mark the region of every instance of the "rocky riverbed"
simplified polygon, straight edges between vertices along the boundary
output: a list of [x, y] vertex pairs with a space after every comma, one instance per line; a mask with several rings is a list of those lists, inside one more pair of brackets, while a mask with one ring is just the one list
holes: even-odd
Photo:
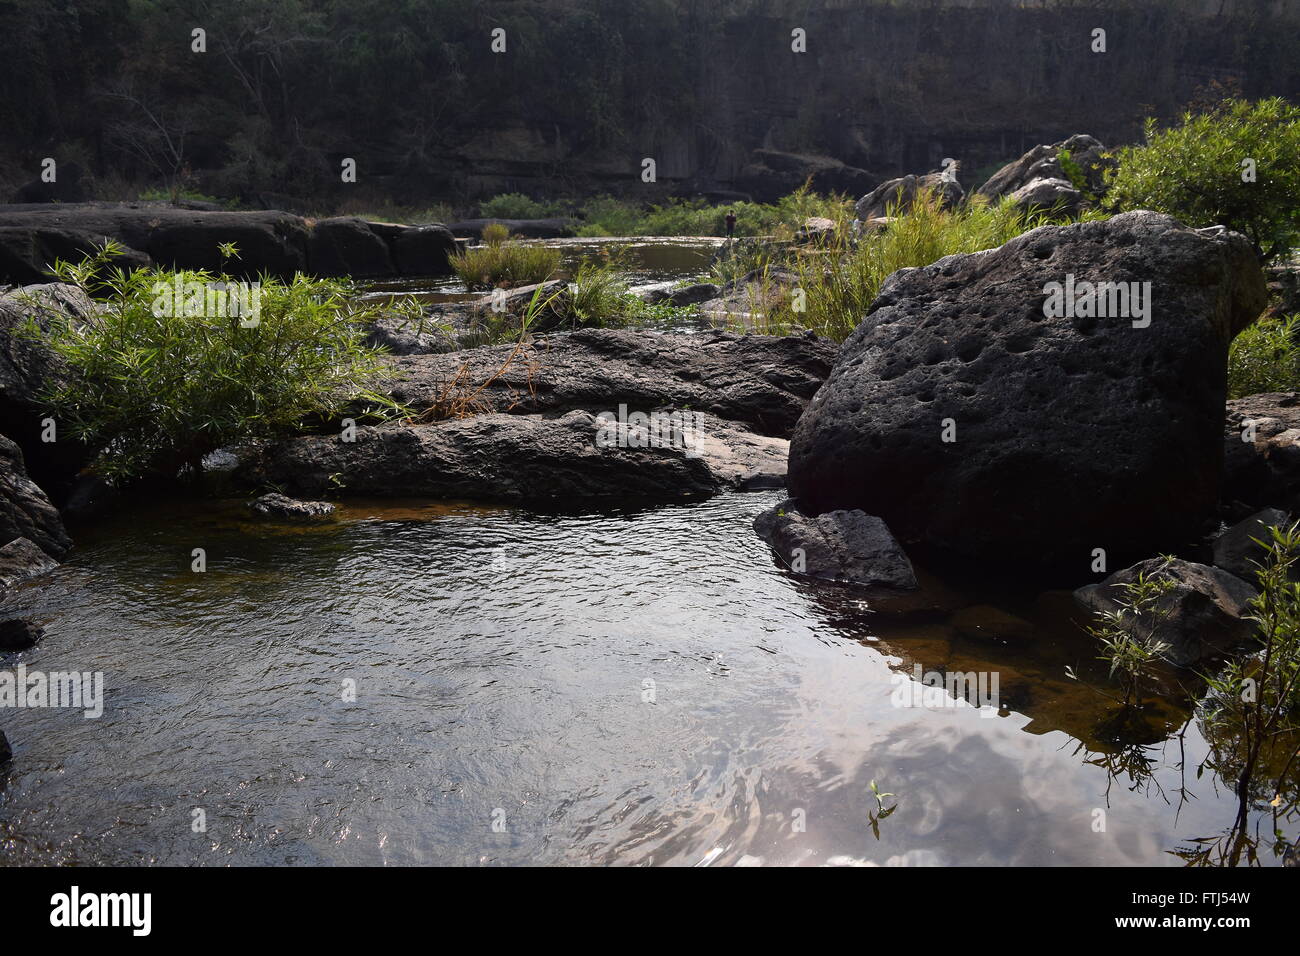
[[[1251, 537], [1288, 520], [1300, 490], [1300, 394], [1272, 394], [1225, 402], [1228, 342], [1268, 304], [1263, 275], [1246, 240], [1222, 230], [1194, 231], [1150, 212], [1036, 230], [998, 248], [896, 273], [843, 346], [809, 333], [771, 336], [703, 329], [576, 329], [483, 346], [410, 335], [380, 319], [371, 339], [393, 345], [391, 394], [414, 414], [386, 425], [315, 421], [299, 435], [226, 449], [213, 463], [222, 498], [156, 503], [125, 495], [94, 525], [83, 520], [107, 490], [85, 471], [90, 449], [44, 437], [39, 390], [65, 372], [22, 327], [29, 316], [96, 308], [65, 286], [33, 285], [0, 295], [0, 560], [5, 666], [74, 664], [109, 674], [106, 732], [153, 781], [122, 800], [169, 863], [200, 860], [414, 862], [478, 854], [481, 840], [418, 837], [402, 815], [420, 778], [429, 824], [450, 832], [498, 806], [524, 807], [541, 784], [560, 804], [526, 810], [530, 835], [489, 857], [641, 862], [774, 859], [762, 846], [777, 817], [835, 779], [884, 778], [903, 799], [895, 834], [876, 847], [846, 837], [838, 824], [799, 861], [1151, 862], [1213, 816], [1202, 810], [1172, 824], [1136, 796], [1124, 798], [1139, 844], [1012, 836], [1008, 814], [1046, 826], [1094, 805], [1109, 760], [1192, 728], [1194, 669], [1250, 648]], [[100, 227], [128, 243], [127, 259], [190, 265], [187, 217], [201, 216], [203, 236], [243, 237], [259, 263], [336, 272], [394, 276], [408, 252], [426, 264], [443, 233], [394, 231], [353, 220], [311, 227], [272, 215], [211, 214], [68, 210], [67, 235], [33, 231], [8, 248], [74, 248]], [[100, 797], [80, 816], [56, 808], [113, 788], [112, 762], [82, 753], [95, 728], [31, 711], [15, 721], [0, 711], [13, 750], [10, 792], [0, 794], [0, 837], [24, 861], [138, 860], [130, 841], [78, 845], [116, 805]], [[1163, 599], [1172, 625], [1158, 697], [1141, 724], [1116, 737], [1104, 698], [1065, 673], [1106, 684], [1084, 626], [1157, 558], [1177, 582]], [[268, 772], [311, 781], [300, 799], [336, 803], [338, 759], [362, 765], [386, 808], [373, 814], [356, 802], [275, 844], [287, 800], [265, 791]], [[194, 746], [147, 756], [146, 729], [175, 726], [182, 711], [228, 741], [216, 748], [257, 795], [243, 812]], [[249, 823], [201, 851], [164, 836], [157, 810], [206, 800]], [[897, 704], [897, 687], [930, 687], [925, 674], [998, 676], [998, 694]], [[999, 835], [987, 845], [936, 843], [940, 823]], [[341, 706], [332, 687], [370, 673], [382, 689]], [[865, 811], [851, 797], [815, 803], [836, 822]], [[356, 742], [355, 721], [382, 728], [379, 752]], [[564, 849], [547, 850], [546, 815], [564, 830]], [[76, 767], [58, 786], [43, 786], [40, 768]], [[0, 216], [0, 230], [35, 230], [13, 209]], [[1176, 769], [1167, 761], [1146, 782], [1168, 781]], [[975, 775], [957, 794], [953, 771]], [[1072, 293], [1053, 305], [1053, 282]]]

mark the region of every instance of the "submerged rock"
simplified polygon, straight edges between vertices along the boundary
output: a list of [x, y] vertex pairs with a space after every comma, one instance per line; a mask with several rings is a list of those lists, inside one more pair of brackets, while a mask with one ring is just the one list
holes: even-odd
[[512, 344], [442, 354], [401, 356], [392, 360], [401, 380], [393, 387], [394, 398], [420, 411], [435, 404], [457, 378], [485, 386], [475, 397], [484, 410], [521, 414], [562, 412], [579, 409], [597, 414], [626, 405], [629, 409], [690, 408], [738, 422], [761, 434], [787, 438], [805, 407], [829, 373], [839, 347], [834, 342], [810, 334], [785, 336], [738, 335], [724, 332], [694, 334], [605, 329], [592, 329], [541, 337], [518, 352]]
[[1272, 540], [1270, 528], [1286, 526], [1289, 522], [1289, 515], [1280, 509], [1270, 508], [1261, 511], [1227, 529], [1213, 543], [1213, 562], [1215, 566], [1247, 581], [1254, 581], [1260, 565], [1267, 553], [1267, 545]]
[[1035, 635], [1034, 627], [1030, 622], [990, 605], [974, 605], [957, 611], [950, 620], [956, 632], [965, 637], [978, 640], [990, 640], [1013, 644], [1024, 644], [1032, 641]]
[[785, 565], [795, 572], [816, 578], [865, 586], [910, 590], [918, 587], [914, 571], [906, 555], [882, 520], [859, 511], [835, 511], [812, 517], [801, 514], [795, 500], [787, 499], [779, 505], [758, 515], [754, 521], [755, 530], [765, 539]]
[[0, 539], [7, 542], [18, 538], [29, 539], [50, 554], [61, 557], [71, 546], [71, 542], [58, 512], [40, 487], [27, 476], [23, 453], [15, 443], [0, 434]]
[[1168, 645], [1162, 656], [1175, 665], [1189, 667], [1237, 648], [1249, 642], [1255, 632], [1254, 624], [1244, 618], [1257, 591], [1249, 584], [1221, 569], [1178, 559], [1151, 558], [1116, 572], [1101, 582], [1080, 588], [1073, 593], [1080, 605], [1095, 612], [1115, 611], [1126, 597], [1125, 585], [1134, 583], [1140, 575], [1173, 582], [1173, 587], [1155, 601], [1152, 611], [1142, 615], [1135, 623], [1135, 634], [1144, 639], [1154, 638]]
[[59, 562], [55, 560], [29, 539], [19, 537], [0, 548], [0, 588], [7, 588], [21, 582], [48, 572], [58, 567]]
[[[790, 490], [812, 513], [855, 508], [881, 516], [905, 545], [922, 544], [937, 554], [981, 562], [1005, 560], [1046, 568], [1079, 564], [1098, 546], [1115, 555], [1171, 550], [1196, 536], [1218, 501], [1228, 342], [1265, 306], [1264, 280], [1250, 243], [1238, 234], [1189, 230], [1168, 216], [1136, 211], [1107, 221], [1035, 229], [999, 247], [891, 275], [864, 321], [842, 346], [835, 368], [798, 423], [791, 445]], [[1129, 313], [1100, 317], [1083, 308], [1085, 284], [1063, 315], [1050, 308], [1051, 283], [1119, 282], [1135, 294]], [[1120, 313], [1105, 296], [1100, 311]]]
[[12, 618], [0, 621], [0, 651], [16, 651], [28, 649], [38, 643], [44, 634], [44, 627], [38, 623], [22, 618]]
[[789, 444], [781, 439], [755, 435], [736, 424], [700, 413], [687, 412], [689, 428], [655, 448], [656, 435], [635, 421], [623, 426], [580, 410], [555, 417], [493, 413], [423, 425], [368, 426], [357, 429], [354, 442], [335, 436], [307, 436], [271, 443], [247, 456], [235, 479], [250, 485], [271, 483], [304, 494], [337, 493], [394, 497], [417, 496], [506, 501], [551, 502], [590, 499], [667, 501], [706, 497], [726, 489], [776, 487], [783, 481]]
[[278, 493], [267, 493], [249, 503], [248, 507], [259, 517], [304, 521], [313, 521], [329, 518], [335, 511], [335, 506], [331, 503], [323, 501], [307, 501], [294, 499]]

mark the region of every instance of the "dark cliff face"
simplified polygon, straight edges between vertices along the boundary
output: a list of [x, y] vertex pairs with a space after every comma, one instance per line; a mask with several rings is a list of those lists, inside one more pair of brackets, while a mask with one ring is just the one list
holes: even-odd
[[[369, 188], [402, 199], [479, 197], [500, 192], [643, 192], [642, 159], [655, 158], [660, 189], [759, 189], [764, 183], [786, 185], [817, 168], [819, 186], [856, 192], [877, 178], [934, 169], [945, 156], [960, 159], [966, 185], [1036, 144], [1087, 131], [1108, 144], [1137, 140], [1146, 114], [1170, 119], [1198, 97], [1300, 95], [1300, 5], [1272, 0], [1096, 0], [1081, 5], [1044, 0], [1035, 7], [1003, 0], [736, 0], [725, 5], [703, 0], [514, 0], [508, 2], [429, 0], [401, 13], [386, 0], [325, 0], [309, 5], [266, 3], [267, 19], [231, 0], [192, 11], [96, 0], [55, 12], [24, 0], [0, 0], [18, 42], [0, 67], [0, 188], [34, 179], [42, 157], [58, 151], [86, 164], [96, 177], [167, 178], [178, 171], [148, 117], [164, 116], [199, 189], [222, 195], [272, 193], [339, 195], [339, 161], [355, 155]], [[208, 53], [192, 54], [187, 37], [199, 20], [209, 24]], [[507, 52], [491, 52], [490, 31], [506, 30]], [[1092, 52], [1094, 29], [1106, 30], [1106, 53]], [[791, 51], [795, 28], [805, 31], [806, 53]]]

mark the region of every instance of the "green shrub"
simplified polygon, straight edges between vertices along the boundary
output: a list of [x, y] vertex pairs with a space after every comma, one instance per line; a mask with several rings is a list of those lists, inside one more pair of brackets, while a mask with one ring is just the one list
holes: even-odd
[[[96, 315], [82, 320], [58, 312], [48, 317], [44, 331], [31, 318], [26, 333], [40, 338], [69, 365], [68, 381], [52, 386], [42, 397], [56, 421], [100, 451], [98, 464], [109, 477], [128, 479], [152, 473], [174, 476], [183, 465], [198, 473], [203, 455], [232, 442], [293, 432], [307, 418], [330, 419], [362, 402], [379, 416], [399, 410], [375, 390], [389, 374], [378, 350], [365, 346], [366, 327], [378, 310], [352, 307], [352, 289], [344, 283], [297, 276], [289, 283], [263, 276], [254, 289], [259, 303], [253, 315], [230, 308], [213, 309], [210, 298], [167, 297], [168, 290], [211, 290], [214, 284], [238, 281], [207, 272], [143, 269], [128, 273], [107, 266], [118, 249], [111, 243], [79, 264], [58, 261], [52, 270], [60, 281], [72, 283], [103, 303]], [[232, 245], [222, 251], [237, 254]]]
[[504, 224], [493, 222], [483, 227], [481, 234], [482, 239], [484, 243], [490, 246], [498, 245], [506, 241], [510, 236], [509, 230]]
[[480, 204], [480, 217], [485, 218], [516, 219], [537, 219], [549, 217], [552, 213], [552, 208], [519, 193], [498, 194]]
[[[1191, 227], [1223, 225], [1249, 236], [1264, 257], [1277, 259], [1293, 247], [1300, 232], [1300, 110], [1279, 97], [1254, 103], [1232, 99], [1201, 115], [1185, 114], [1181, 126], [1161, 131], [1151, 119], [1146, 124], [1146, 144], [1120, 150], [1106, 203], [1116, 210], [1151, 209], [1172, 215]], [[1244, 181], [1243, 162], [1254, 161], [1255, 182]]]
[[[994, 205], [977, 196], [956, 209], [945, 208], [936, 193], [921, 191], [907, 210], [889, 209], [894, 220], [883, 232], [861, 238], [855, 249], [840, 244], [826, 251], [797, 252], [791, 265], [798, 275], [797, 287], [804, 292], [804, 311], [794, 311], [794, 301], [788, 301], [768, 318], [773, 332], [801, 326], [842, 342], [863, 319], [887, 277], [901, 269], [928, 265], [946, 256], [996, 247], [1031, 229], [1051, 222], [1068, 222], [1070, 218], [1046, 213], [1026, 213], [1007, 198]], [[1101, 214], [1087, 213], [1084, 218], [1095, 218]]]
[[1228, 365], [1228, 396], [1234, 398], [1265, 392], [1300, 390], [1300, 347], [1296, 343], [1298, 316], [1281, 319], [1261, 319], [1238, 334], [1230, 347]]
[[603, 327], [623, 324], [628, 314], [628, 300], [634, 298], [628, 291], [628, 286], [612, 264], [587, 261], [580, 265], [573, 279], [570, 306], [573, 318], [578, 325], [590, 327]]
[[489, 289], [499, 286], [509, 287], [544, 282], [557, 272], [563, 259], [560, 250], [540, 244], [526, 244], [515, 241], [504, 241], [499, 243], [466, 249], [449, 257], [452, 268], [470, 289]]

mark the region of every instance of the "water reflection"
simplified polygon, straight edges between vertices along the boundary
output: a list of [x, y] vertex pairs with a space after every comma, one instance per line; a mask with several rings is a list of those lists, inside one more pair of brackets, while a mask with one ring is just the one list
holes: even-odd
[[[1210, 774], [1184, 781], [1180, 767], [1202, 763], [1209, 749], [1178, 703], [1167, 705], [1139, 787], [1113, 785], [1124, 747], [1098, 731], [1111, 703], [1063, 674], [1067, 663], [1095, 677], [1089, 649], [1056, 600], [966, 596], [936, 582], [921, 596], [892, 604], [792, 579], [777, 568], [749, 522], [779, 494], [759, 493], [644, 511], [544, 513], [420, 502], [350, 502], [335, 525], [286, 528], [247, 521], [239, 504], [166, 505], [81, 532], [78, 547], [50, 585], [11, 592], [4, 605], [48, 622], [45, 642], [0, 664], [105, 671], [106, 712], [98, 722], [53, 709], [0, 712], [17, 755], [0, 798], [0, 852], [7, 863], [591, 863], [699, 865], [1091, 864], [1180, 863], [1168, 850], [1222, 828], [1233, 808]], [[924, 670], [1000, 671], [1003, 708], [893, 706], [894, 674]], [[962, 608], [992, 601], [1034, 629], [1033, 639], [1011, 644], [971, 626]], [[897, 810], [873, 825], [873, 780]], [[207, 549], [208, 572], [190, 572], [191, 548]], [[193, 830], [194, 810], [205, 811], [206, 832]], [[1186, 787], [1187, 801], [1161, 798]]]

